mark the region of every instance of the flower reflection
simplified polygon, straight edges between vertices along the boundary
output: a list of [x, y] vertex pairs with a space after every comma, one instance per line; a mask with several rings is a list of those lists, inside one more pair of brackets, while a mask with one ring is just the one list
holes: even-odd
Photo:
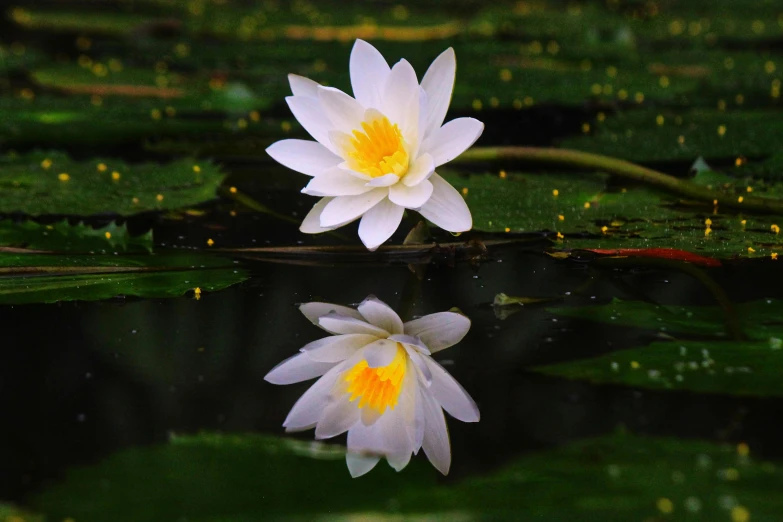
[[442, 53], [432, 64], [419, 84], [415, 71], [405, 59], [390, 68], [381, 54], [369, 43], [357, 39], [350, 56], [350, 73], [354, 98], [335, 88], [321, 86], [312, 80], [294, 75], [288, 75], [293, 95], [285, 99], [295, 117], [316, 141], [291, 139], [279, 141], [266, 149], [272, 158], [289, 168], [313, 177], [302, 192], [322, 198], [304, 219], [300, 229], [306, 233], [320, 233], [340, 227], [361, 218], [358, 235], [368, 249], [374, 250], [391, 236], [400, 224], [405, 209], [414, 209], [437, 226], [452, 232], [465, 232], [473, 226], [470, 212], [461, 195], [435, 172], [436, 168], [456, 158], [474, 143], [483, 132], [483, 124], [472, 118], [458, 118], [442, 125], [452, 96], [456, 67], [455, 54], [451, 48]]
[[333, 335], [308, 344], [296, 355], [282, 362], [267, 374], [265, 379], [274, 384], [289, 384], [321, 377], [296, 403], [283, 424], [288, 432], [307, 430], [314, 427], [316, 439], [330, 438], [348, 431], [346, 460], [352, 477], [360, 476], [370, 471], [383, 456], [397, 472], [407, 465], [412, 455], [422, 449], [435, 467], [444, 474], [448, 474], [451, 458], [449, 438], [443, 409], [463, 422], [478, 422], [479, 410], [466, 391], [429, 355], [458, 343], [470, 329], [470, 320], [460, 314], [451, 312], [435, 313], [404, 323], [390, 307], [371, 295], [355, 309], [337, 305], [315, 302], [302, 305], [300, 309], [309, 320]]

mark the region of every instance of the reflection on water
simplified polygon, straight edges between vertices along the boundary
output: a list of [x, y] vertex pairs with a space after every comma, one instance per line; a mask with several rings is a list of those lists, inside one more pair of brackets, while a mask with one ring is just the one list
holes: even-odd
[[[3, 418], [10, 419], [2, 436], [5, 467], [1, 487], [5, 498], [33, 501], [46, 485], [61, 481], [70, 467], [92, 465], [125, 448], [163, 444], [175, 435], [203, 432], [283, 434], [282, 420], [309, 383], [278, 387], [262, 380], [269, 369], [323, 333], [303, 319], [295, 304], [316, 299], [355, 304], [372, 292], [412, 317], [457, 305], [474, 323], [462, 343], [434, 357], [473, 395], [483, 414], [480, 424], [464, 424], [448, 419], [453, 448], [452, 472], [443, 482], [457, 485], [470, 477], [496, 473], [515, 458], [589, 437], [609, 435], [622, 425], [635, 434], [673, 435], [719, 442], [747, 442], [755, 457], [779, 457], [780, 400], [692, 394], [686, 391], [651, 391], [557, 379], [529, 371], [531, 367], [644, 345], [658, 337], [653, 331], [624, 327], [609, 328], [599, 323], [551, 315], [543, 305], [529, 305], [504, 320], [497, 319], [491, 304], [498, 291], [528, 296], [563, 298], [559, 305], [600, 303], [616, 297], [682, 304], [711, 304], [709, 291], [682, 273], [661, 270], [593, 271], [574, 261], [563, 261], [519, 250], [499, 254], [497, 258], [476, 268], [464, 262], [452, 267], [431, 265], [420, 282], [406, 267], [304, 266], [257, 262], [249, 264], [254, 277], [246, 283], [196, 299], [138, 300], [6, 307], [2, 319], [6, 342], [0, 373]], [[775, 296], [768, 287], [732, 281], [765, 281], [765, 268], [739, 266], [731, 272], [711, 271], [735, 302]], [[423, 465], [387, 479], [408, 482], [414, 473], [436, 480]], [[347, 474], [342, 460], [324, 464], [334, 476]], [[345, 482], [346, 491], [336, 491], [350, 507], [353, 483]], [[312, 471], [303, 464], [291, 480], [300, 481]], [[726, 391], [730, 393], [731, 379], [725, 378]]]

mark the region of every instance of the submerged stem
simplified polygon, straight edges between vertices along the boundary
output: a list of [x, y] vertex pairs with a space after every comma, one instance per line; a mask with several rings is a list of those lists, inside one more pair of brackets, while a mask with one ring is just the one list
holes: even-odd
[[783, 200], [747, 195], [737, 198], [682, 179], [677, 178], [624, 160], [601, 155], [565, 149], [507, 146], [505, 147], [479, 147], [468, 150], [453, 161], [461, 162], [501, 161], [506, 160], [553, 164], [590, 170], [604, 171], [612, 175], [645, 183], [692, 199], [711, 203], [730, 208], [748, 211], [783, 213]]

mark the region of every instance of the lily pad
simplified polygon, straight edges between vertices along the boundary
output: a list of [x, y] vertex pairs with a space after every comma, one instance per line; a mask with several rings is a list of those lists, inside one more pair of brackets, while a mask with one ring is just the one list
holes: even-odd
[[123, 451], [94, 466], [70, 471], [65, 481], [39, 494], [32, 502], [33, 507], [56, 520], [69, 516], [82, 521], [114, 520], [118, 522], [148, 519], [206, 521], [242, 521], [272, 518], [311, 518], [328, 512], [332, 517], [367, 517], [392, 503], [399, 516], [450, 518], [457, 516], [496, 520], [519, 520], [520, 513], [541, 520], [602, 520], [613, 522], [632, 520], [682, 519], [721, 520], [752, 512], [753, 520], [773, 521], [783, 505], [776, 493], [783, 482], [782, 472], [773, 465], [758, 461], [731, 446], [707, 442], [633, 436], [620, 434], [587, 440], [535, 455], [519, 457], [500, 469], [454, 483], [435, 483], [435, 472], [417, 458], [401, 473], [395, 473], [383, 463], [359, 481], [349, 478], [340, 447], [314, 442], [302, 442], [257, 435], [203, 435], [177, 436], [169, 444]]
[[131, 256], [69, 255], [14, 253], [0, 253], [0, 274], [4, 275], [0, 280], [0, 304], [53, 303], [63, 301], [90, 301], [107, 299], [118, 296], [134, 296], [146, 298], [158, 298], [179, 297], [191, 292], [196, 297], [200, 297], [201, 292], [218, 291], [245, 280], [248, 276], [247, 272], [229, 260], [212, 256], [165, 254]]
[[218, 167], [207, 161], [179, 160], [164, 165], [150, 163], [130, 165], [121, 161], [97, 158], [89, 161], [75, 161], [64, 155], [56, 153], [46, 154], [37, 153], [28, 156], [0, 159], [0, 213], [21, 212], [30, 215], [75, 215], [112, 214], [128, 215], [146, 211], [174, 209], [197, 204], [213, 199], [224, 177]]
[[692, 161], [699, 156], [709, 158], [755, 157], [771, 155], [783, 148], [783, 122], [774, 111], [724, 111], [708, 109], [695, 109], [690, 111], [658, 110], [642, 110], [622, 112], [608, 118], [597, 127], [595, 134], [566, 139], [561, 143], [563, 147], [612, 156], [636, 162], [665, 161]]
[[153, 244], [151, 230], [142, 235], [132, 236], [128, 231], [126, 224], [118, 225], [115, 221], [101, 228], [94, 228], [83, 223], [71, 224], [66, 220], [50, 224], [40, 224], [32, 221], [18, 222], [4, 220], [0, 222], [0, 246], [24, 248], [35, 250], [46, 250], [62, 252], [84, 252], [88, 253], [126, 251], [130, 250], [151, 251]]

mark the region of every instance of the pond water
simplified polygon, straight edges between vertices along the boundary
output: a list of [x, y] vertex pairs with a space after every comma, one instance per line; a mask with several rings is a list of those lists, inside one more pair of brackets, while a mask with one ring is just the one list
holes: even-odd
[[[783, 224], [779, 104], [783, 2], [611, 2], [368, 2], [100, 0], [37, 1], [10, 3], [0, 29], [0, 324], [5, 335], [0, 357], [0, 519], [10, 521], [491, 520], [778, 521], [782, 511], [783, 316], [779, 224]], [[375, 253], [363, 248], [356, 223], [322, 235], [303, 235], [298, 227], [316, 199], [299, 192], [309, 179], [272, 162], [263, 150], [279, 138], [308, 138], [284, 104], [289, 71], [348, 90], [348, 57], [357, 36], [373, 41], [391, 62], [408, 57], [420, 76], [439, 52], [453, 45], [460, 65], [448, 120], [466, 115], [483, 121], [486, 130], [467, 159], [438, 171], [461, 192], [473, 215], [474, 230], [455, 235], [431, 226], [415, 238], [408, 234], [422, 219], [409, 210], [395, 234]], [[355, 307], [371, 294], [386, 302], [404, 321], [455, 308], [472, 322], [465, 339], [433, 357], [466, 389], [482, 412], [479, 423], [462, 423], [447, 415], [452, 461], [448, 476], [441, 475], [421, 452], [399, 473], [382, 462], [366, 476], [351, 478], [345, 463], [346, 435], [315, 442], [312, 430], [287, 435], [281, 424], [311, 381], [278, 387], [263, 379], [273, 367], [323, 335], [297, 308], [313, 300]], [[558, 151], [580, 151], [565, 161]]]

